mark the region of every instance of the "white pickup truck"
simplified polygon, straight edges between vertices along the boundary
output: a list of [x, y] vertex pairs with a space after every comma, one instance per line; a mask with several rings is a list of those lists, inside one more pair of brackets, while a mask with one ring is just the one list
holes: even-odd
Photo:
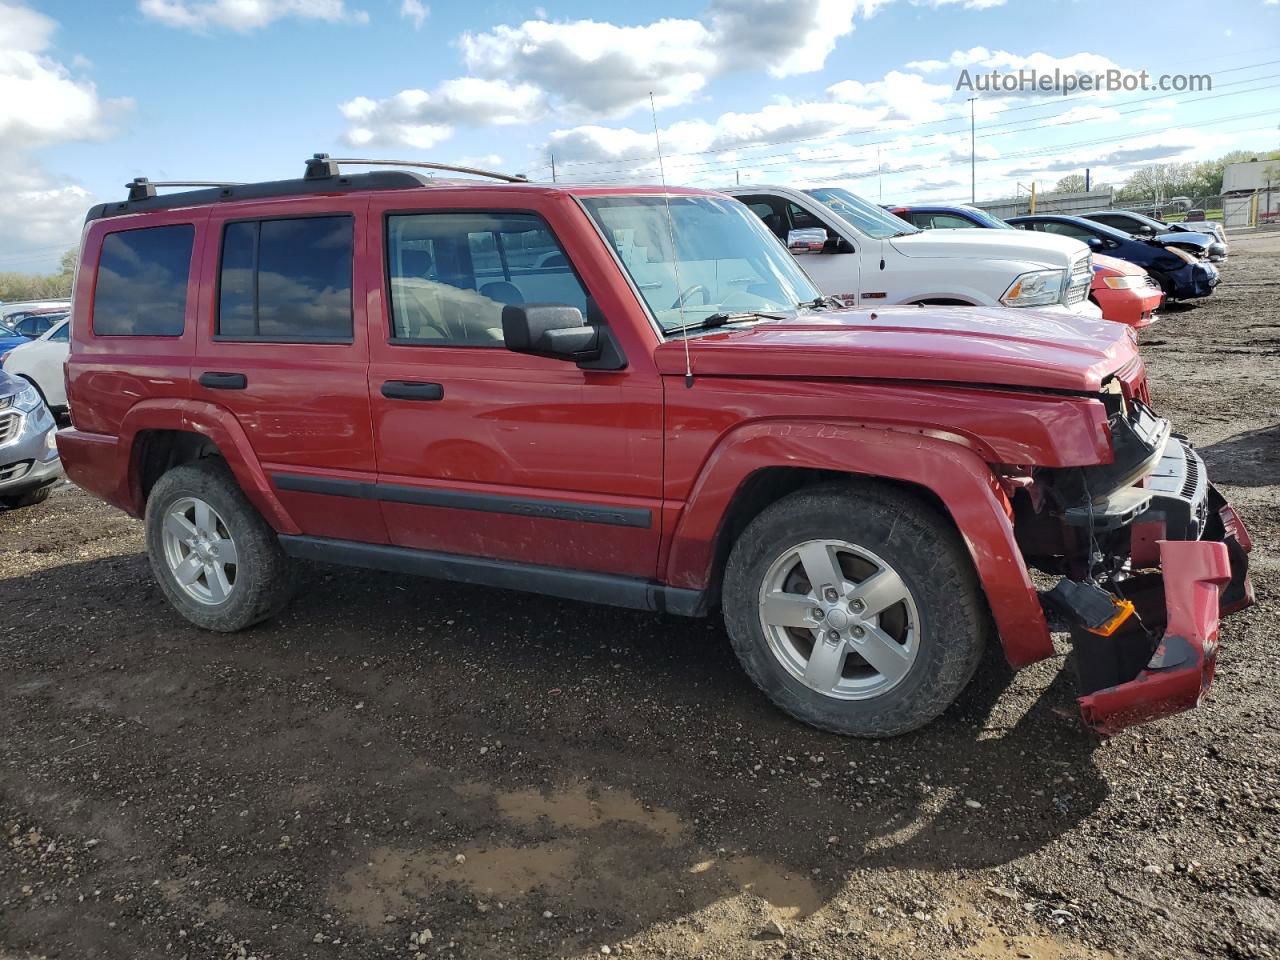
[[1090, 250], [1078, 240], [1051, 234], [978, 229], [923, 231], [842, 188], [797, 189], [775, 186], [740, 186], [722, 191], [750, 207], [795, 253], [809, 253], [804, 266], [823, 293], [857, 306], [888, 304], [1002, 305], [1064, 312], [1093, 319], [1101, 318], [1101, 310], [1087, 299], [1092, 278]]

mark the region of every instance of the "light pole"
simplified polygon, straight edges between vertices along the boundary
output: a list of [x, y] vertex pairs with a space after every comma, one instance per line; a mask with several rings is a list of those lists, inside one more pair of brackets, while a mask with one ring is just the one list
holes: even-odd
[[975, 128], [975, 109], [974, 104], [976, 97], [967, 98], [971, 108], [971, 203], [976, 204], [976, 151]]

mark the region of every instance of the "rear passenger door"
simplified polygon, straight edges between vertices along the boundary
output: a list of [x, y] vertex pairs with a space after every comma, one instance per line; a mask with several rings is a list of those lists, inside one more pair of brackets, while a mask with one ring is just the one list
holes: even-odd
[[335, 496], [315, 481], [373, 482], [375, 467], [367, 386], [368, 349], [362, 290], [355, 279], [354, 262], [363, 240], [363, 216], [369, 202], [362, 198], [326, 199], [324, 212], [281, 214], [279, 203], [237, 206], [233, 215], [214, 213], [210, 221], [211, 242], [206, 247], [206, 276], [212, 278], [202, 302], [200, 335], [192, 371], [192, 397], [230, 410], [239, 421], [282, 502], [305, 534], [386, 543], [385, 529], [375, 504]]
[[[507, 304], [552, 303], [576, 306], [590, 323], [605, 324], [607, 297], [594, 297], [551, 219], [536, 211], [484, 208], [398, 211], [391, 200], [373, 201], [369, 233], [382, 248], [368, 260], [384, 278], [379, 310], [371, 310], [369, 386], [378, 465], [377, 490], [391, 542], [404, 547], [544, 566], [648, 578], [655, 576], [660, 528], [662, 431], [660, 382], [649, 358], [633, 350], [626, 370], [585, 370], [568, 361], [508, 352], [503, 341], [502, 310]], [[548, 211], [550, 217], [581, 217], [581, 224], [567, 231], [581, 247], [586, 215], [575, 207]]]

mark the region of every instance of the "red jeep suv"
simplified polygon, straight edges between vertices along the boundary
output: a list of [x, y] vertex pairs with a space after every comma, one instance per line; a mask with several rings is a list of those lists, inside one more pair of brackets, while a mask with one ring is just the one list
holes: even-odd
[[[748, 208], [703, 190], [529, 184], [517, 178], [437, 179], [404, 169], [348, 174], [319, 154], [299, 179], [156, 194], [155, 184], [135, 180], [128, 200], [94, 207], [84, 229], [67, 374], [73, 428], [57, 438], [67, 473], [75, 482], [144, 521], [151, 563], [162, 590], [186, 619], [209, 630], [236, 631], [277, 613], [288, 600], [290, 556], [698, 617], [719, 609], [744, 669], [773, 702], [802, 721], [839, 733], [881, 737], [915, 729], [942, 713], [972, 677], [989, 637], [1020, 667], [1054, 654], [1045, 605], [1071, 626], [1086, 723], [1103, 733], [1193, 707], [1213, 678], [1220, 615], [1250, 603], [1244, 524], [1208, 480], [1201, 458], [1150, 408], [1143, 364], [1126, 327], [1024, 310], [907, 307], [849, 311], [822, 297], [786, 250]], [[1047, 574], [1038, 593], [1028, 569]]]

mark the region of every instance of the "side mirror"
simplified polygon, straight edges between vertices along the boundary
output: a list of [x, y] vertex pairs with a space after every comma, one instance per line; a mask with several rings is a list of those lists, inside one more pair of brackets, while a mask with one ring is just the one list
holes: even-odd
[[515, 352], [575, 362], [584, 368], [616, 370], [626, 367], [625, 359], [607, 327], [587, 325], [579, 308], [561, 304], [504, 305], [502, 312], [503, 334], [506, 348]]
[[826, 229], [820, 227], [810, 228], [792, 229], [787, 236], [787, 245], [792, 254], [813, 253], [822, 253], [828, 238]]
[[1091, 250], [1096, 252], [1105, 249], [1105, 244], [1103, 240], [1098, 237], [1091, 236], [1085, 239], [1086, 244]]

